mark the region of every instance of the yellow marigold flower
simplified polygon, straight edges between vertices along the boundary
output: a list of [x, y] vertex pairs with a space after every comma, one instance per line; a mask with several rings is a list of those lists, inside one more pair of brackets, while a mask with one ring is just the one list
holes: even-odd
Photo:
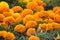
[[12, 16], [12, 13], [8, 12], [3, 12], [3, 14], [6, 18], [8, 16]]
[[56, 37], [55, 40], [60, 40], [60, 36], [58, 37]]
[[36, 10], [39, 11], [45, 10], [44, 9], [44, 7], [42, 6], [37, 6]]
[[11, 9], [9, 9], [9, 12], [13, 14], [14, 14], [14, 11]]
[[16, 6], [11, 9], [15, 12], [22, 12], [23, 10], [23, 8], [19, 6]]
[[33, 14], [33, 11], [30, 9], [24, 9], [21, 14], [21, 15], [23, 19], [26, 15]]
[[27, 27], [25, 28], [32, 28], [36, 26], [37, 25], [36, 21], [28, 21], [25, 26]]
[[3, 19], [4, 22], [8, 22], [10, 24], [14, 24], [15, 23], [15, 19], [11, 16], [7, 17]]
[[47, 24], [46, 25], [45, 31], [53, 30], [53, 25], [49, 23]]
[[60, 22], [60, 15], [56, 14], [54, 17], [54, 21], [56, 22]]
[[12, 16], [14, 17], [15, 21], [16, 22], [20, 22], [22, 19], [21, 15], [18, 13], [14, 13]]
[[28, 15], [23, 18], [23, 23], [26, 24], [27, 22], [32, 20], [35, 21], [35, 19], [33, 15]]
[[29, 28], [26, 33], [27, 36], [33, 36], [34, 35], [36, 31], [35, 28]]
[[38, 7], [35, 6], [38, 6], [36, 2], [30, 2], [27, 4], [27, 8], [30, 9], [34, 10]]
[[2, 14], [0, 14], [0, 21], [4, 21], [2, 20], [6, 17]]
[[14, 31], [21, 33], [25, 32], [26, 29], [24, 25], [20, 24], [18, 25], [16, 25], [15, 29], [14, 27]]
[[20, 13], [15, 13], [12, 15], [15, 19], [22, 15], [18, 14]]
[[1, 3], [0, 1], [0, 10], [1, 14], [3, 12], [9, 11], [9, 6], [7, 2], [2, 1]]
[[31, 36], [31, 38], [30, 36], [28, 40], [40, 40], [40, 38], [36, 36]]

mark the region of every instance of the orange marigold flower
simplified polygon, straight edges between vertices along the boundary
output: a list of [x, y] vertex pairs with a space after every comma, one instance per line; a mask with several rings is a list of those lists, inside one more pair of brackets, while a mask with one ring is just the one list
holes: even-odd
[[54, 17], [54, 21], [56, 22], [60, 22], [60, 15], [56, 14]]
[[23, 19], [26, 15], [33, 14], [33, 11], [30, 9], [24, 9], [21, 14], [21, 15]]
[[15, 21], [17, 22], [21, 22], [22, 20], [21, 14], [19, 17], [17, 17]]
[[48, 12], [47, 10], [48, 18], [54, 18], [55, 14], [52, 10], [48, 10]]
[[8, 16], [12, 16], [12, 13], [8, 12], [3, 12], [3, 15], [7, 17]]
[[36, 13], [40, 18], [43, 17], [47, 17], [48, 15], [46, 11], [41, 11]]
[[29, 28], [26, 33], [27, 36], [33, 36], [34, 35], [36, 31], [35, 32], [35, 28]]
[[25, 28], [31, 28], [36, 27], [37, 24], [36, 21], [28, 21], [25, 26], [27, 27]]
[[4, 22], [3, 20], [2, 26], [5, 28], [10, 28], [10, 26], [8, 22]]
[[0, 12], [2, 13], [8, 11], [9, 11], [9, 6], [7, 2], [2, 1], [1, 3], [0, 1]]
[[39, 11], [45, 10], [44, 9], [44, 7], [42, 6], [37, 6], [36, 10]]
[[19, 6], [16, 6], [11, 9], [15, 12], [22, 12], [23, 10], [23, 8]]
[[38, 6], [36, 2], [30, 2], [27, 4], [27, 8], [30, 9], [34, 10], [38, 7], [35, 6]]
[[0, 21], [4, 21], [2, 20], [6, 17], [2, 14], [0, 14]]
[[4, 22], [8, 22], [10, 24], [14, 24], [15, 23], [15, 19], [11, 16], [7, 17], [3, 19]]
[[53, 25], [53, 28], [58, 29], [60, 29], [60, 24], [58, 23], [52, 22], [54, 23], [50, 23]]
[[46, 6], [46, 4], [41, 0], [32, 0], [35, 1], [38, 5], [39, 6]]
[[37, 30], [38, 32], [42, 29], [45, 29], [46, 28], [46, 24], [39, 24], [39, 26]]
[[18, 25], [16, 25], [15, 29], [14, 27], [14, 31], [21, 33], [25, 32], [26, 29], [24, 25], [20, 24]]
[[5, 40], [14, 40], [15, 38], [14, 34], [9, 32], [4, 31], [0, 31], [0, 37], [3, 37], [4, 39]]
[[49, 23], [47, 24], [46, 25], [45, 31], [53, 30], [53, 25]]
[[40, 38], [36, 36], [31, 36], [31, 38], [30, 36], [28, 40], [40, 40]]
[[15, 35], [13, 33], [7, 32], [8, 33], [3, 36], [5, 36], [5, 40], [14, 40], [15, 39]]
[[60, 7], [54, 7], [53, 10], [55, 12], [59, 10], [60, 10]]
[[29, 21], [33, 21], [31, 20], [35, 21], [35, 17], [32, 15], [28, 15], [24, 17], [23, 20], [24, 25], [25, 24]]
[[55, 40], [60, 40], [60, 36], [58, 37], [56, 37]]
[[41, 21], [42, 19], [39, 15], [40, 12], [37, 12], [33, 15], [35, 19], [35, 21]]

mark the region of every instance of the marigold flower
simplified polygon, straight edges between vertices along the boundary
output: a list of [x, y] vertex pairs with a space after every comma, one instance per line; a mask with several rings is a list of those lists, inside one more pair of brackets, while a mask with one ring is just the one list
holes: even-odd
[[25, 26], [27, 27], [25, 28], [32, 28], [36, 26], [37, 25], [36, 21], [28, 21]]
[[53, 25], [49, 23], [47, 24], [46, 25], [45, 31], [53, 30]]
[[60, 15], [56, 14], [54, 17], [54, 21], [56, 22], [60, 22]]
[[33, 36], [34, 35], [36, 31], [35, 32], [35, 28], [29, 28], [26, 33], [27, 36]]
[[54, 25], [53, 26], [53, 28], [58, 29], [60, 29], [60, 24], [54, 22], [50, 24]]
[[0, 21], [4, 21], [2, 20], [6, 17], [2, 14], [0, 14]]
[[19, 17], [17, 17], [15, 21], [17, 22], [21, 22], [22, 20], [21, 14]]
[[44, 7], [42, 6], [37, 6], [36, 10], [39, 11], [45, 10], [44, 9]]
[[0, 10], [1, 14], [3, 12], [9, 11], [9, 6], [7, 2], [2, 1], [1, 3], [0, 1]]
[[45, 29], [46, 28], [46, 24], [39, 24], [38, 29], [37, 27], [37, 32], [40, 32], [42, 30], [40, 29]]
[[41, 11], [36, 13], [40, 18], [45, 17], [49, 16], [48, 15], [46, 11]]
[[14, 11], [11, 9], [9, 9], [9, 12], [13, 14], [14, 14]]
[[41, 21], [42, 19], [43, 18], [39, 17], [39, 12], [37, 12], [33, 15], [35, 19], [35, 21]]
[[6, 18], [8, 16], [12, 16], [12, 13], [8, 12], [3, 12], [3, 14]]
[[41, 0], [32, 0], [35, 1], [38, 5], [39, 6], [46, 6], [46, 4]]
[[20, 24], [18, 25], [16, 25], [15, 29], [14, 27], [14, 31], [21, 33], [25, 32], [26, 29], [24, 25]]
[[54, 7], [53, 10], [55, 12], [59, 10], [60, 10], [60, 7]]
[[47, 10], [48, 18], [54, 18], [55, 14], [52, 10], [48, 10], [48, 12]]
[[23, 8], [19, 6], [16, 6], [11, 9], [15, 12], [22, 12], [23, 10]]
[[7, 32], [7, 34], [5, 34], [5, 40], [14, 40], [15, 39], [15, 35], [13, 33]]
[[5, 40], [14, 40], [15, 38], [14, 34], [9, 32], [4, 31], [0, 31], [0, 37], [3, 37], [4, 39]]
[[40, 40], [40, 38], [36, 36], [31, 36], [31, 38], [30, 36], [28, 40]]
[[23, 19], [26, 15], [33, 14], [33, 11], [30, 9], [24, 9], [21, 14], [21, 15]]
[[10, 26], [8, 22], [3, 22], [2, 25], [4, 28], [10, 28]]
[[10, 24], [14, 24], [15, 23], [15, 19], [11, 16], [7, 17], [3, 19], [4, 22], [8, 22]]
[[36, 2], [30, 2], [27, 4], [27, 8], [30, 9], [34, 10], [38, 7], [35, 6], [38, 6]]
[[60, 36], [58, 37], [56, 37], [55, 40], [60, 40]]
[[31, 20], [35, 21], [35, 17], [32, 15], [28, 15], [24, 17], [23, 20], [24, 25], [25, 24], [29, 21], [33, 21]]
[[14, 13], [12, 16], [15, 18], [13, 19], [19, 18], [17, 17], [22, 16], [18, 13]]

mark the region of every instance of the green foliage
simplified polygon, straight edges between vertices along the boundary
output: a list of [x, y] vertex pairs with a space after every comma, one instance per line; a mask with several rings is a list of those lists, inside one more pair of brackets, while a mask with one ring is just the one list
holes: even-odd
[[46, 10], [51, 9], [53, 9], [53, 7], [58, 6], [60, 6], [60, 0], [43, 0], [47, 5], [45, 8]]

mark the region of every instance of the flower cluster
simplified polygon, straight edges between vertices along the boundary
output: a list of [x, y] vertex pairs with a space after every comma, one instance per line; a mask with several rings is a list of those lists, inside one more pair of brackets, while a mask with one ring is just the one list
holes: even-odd
[[15, 39], [15, 35], [12, 33], [5, 31], [0, 31], [0, 37], [4, 38], [4, 40], [14, 40]]
[[[16, 37], [18, 35], [20, 37], [21, 35], [24, 35], [28, 37], [28, 40], [41, 40], [41, 38], [39, 36], [37, 36], [38, 34], [37, 33], [40, 33], [42, 30], [43, 32], [47, 32], [52, 30], [53, 31], [53, 30], [58, 29], [60, 30], [60, 24], [59, 23], [60, 23], [60, 7], [55, 7], [52, 10], [44, 10], [44, 6], [46, 6], [46, 4], [42, 0], [33, 0], [32, 2], [27, 3], [26, 8], [24, 9], [21, 6], [15, 6], [11, 8], [10, 9], [8, 3], [4, 2], [4, 1], [0, 2], [0, 23], [2, 24], [0, 26], [2, 26], [2, 28], [12, 29], [13, 32], [15, 33], [16, 32]], [[3, 37], [4, 38], [4, 40], [14, 40], [15, 38], [14, 34], [10, 32], [7, 32], [7, 31], [0, 31], [0, 37]], [[56, 36], [56, 38], [54, 40], [60, 40], [60, 37], [58, 37]], [[12, 26], [12, 28], [11, 28], [11, 25], [14, 25], [14, 27]], [[13, 24], [18, 23], [18, 24], [16, 24], [16, 26]], [[36, 12], [33, 11], [36, 10]], [[24, 33], [26, 33], [24, 34]], [[20, 34], [22, 34], [20, 35]], [[18, 34], [19, 34], [19, 35]]]

